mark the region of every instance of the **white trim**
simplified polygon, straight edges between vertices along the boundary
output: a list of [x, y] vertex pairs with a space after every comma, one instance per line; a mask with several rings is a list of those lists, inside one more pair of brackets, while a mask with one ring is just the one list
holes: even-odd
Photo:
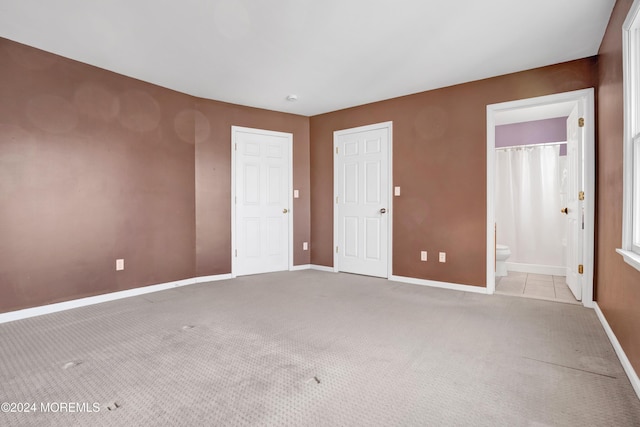
[[631, 41], [630, 27], [636, 15], [637, 10], [637, 6], [640, 2], [634, 1], [632, 6], [623, 25], [622, 37], [623, 47], [623, 156], [623, 198], [622, 221], [622, 246], [623, 250], [628, 250], [631, 246], [631, 232], [632, 228], [631, 221], [633, 211], [632, 200], [633, 164], [628, 142], [631, 137], [632, 129], [631, 121], [629, 116], [632, 109], [633, 101], [633, 97], [629, 95], [631, 79], [630, 78], [633, 68], [629, 59], [629, 52]]
[[338, 187], [337, 170], [337, 165], [338, 159], [336, 155], [336, 141], [337, 137], [345, 134], [356, 133], [380, 129], [387, 129], [388, 133], [388, 151], [387, 155], [388, 167], [388, 207], [387, 212], [388, 218], [387, 261], [387, 277], [392, 276], [393, 238], [393, 135], [393, 121], [388, 121], [379, 123], [352, 128], [334, 131], [333, 136], [333, 173], [334, 189], [332, 202], [334, 207], [333, 212], [333, 267], [331, 271], [335, 272], [339, 272], [339, 257], [335, 250], [336, 243], [339, 239], [338, 232], [338, 207], [335, 201], [339, 191]]
[[634, 52], [638, 44], [638, 35], [634, 33], [640, 25], [640, 0], [635, 0], [630, 8], [622, 27], [623, 57], [623, 117], [624, 121], [623, 136], [623, 188], [622, 231], [621, 249], [616, 251], [623, 256], [624, 261], [636, 269], [640, 271], [640, 255], [634, 251], [633, 239], [634, 193], [634, 169], [640, 165], [635, 165], [633, 156], [634, 136], [638, 133], [640, 124], [637, 120], [640, 103], [640, 90], [632, 76], [637, 76], [640, 71], [640, 59], [638, 54]]
[[288, 210], [289, 242], [289, 270], [292, 270], [294, 266], [294, 212], [295, 214], [293, 195], [294, 190], [293, 175], [293, 170], [294, 166], [293, 161], [293, 133], [286, 133], [278, 132], [287, 135], [288, 135], [288, 152], [289, 174], [288, 179], [289, 183], [288, 194], [288, 202], [289, 206]]
[[392, 281], [399, 282], [417, 285], [433, 287], [459, 291], [483, 294], [488, 294], [487, 289], [483, 287], [474, 286], [443, 282], [428, 280], [399, 276], [391, 275], [388, 280]]
[[585, 307], [593, 307], [594, 299], [595, 236], [596, 184], [596, 168], [595, 129], [596, 120], [595, 109], [594, 89], [591, 88], [576, 92], [583, 92], [583, 99], [585, 103], [585, 130], [584, 153], [583, 152], [585, 170], [583, 187], [586, 195], [584, 203], [585, 212], [584, 227], [583, 259], [584, 269], [582, 297], [582, 302]]
[[389, 206], [388, 215], [388, 253], [387, 258], [388, 262], [387, 273], [388, 278], [393, 274], [393, 227], [394, 205], [394, 196], [393, 191], [394, 187], [393, 172], [393, 121], [383, 123], [388, 127], [389, 136], [388, 145], [388, 158], [387, 156], [388, 164], [388, 202]]
[[220, 275], [199, 277], [175, 281], [159, 284], [146, 286], [120, 291], [51, 304], [4, 313], [0, 313], [0, 324], [32, 317], [64, 311], [72, 309], [141, 295], [199, 283], [232, 279], [231, 274], [224, 274]]
[[338, 272], [333, 268], [335, 267], [331, 267], [319, 265], [310, 264], [310, 269], [319, 271], [330, 272]]
[[228, 280], [233, 278], [231, 274], [227, 273], [228, 274], [224, 274], [205, 276], [200, 276], [195, 278], [197, 284], [198, 283], [217, 281]]
[[495, 114], [502, 111], [567, 102], [582, 102], [584, 107], [585, 129], [584, 157], [585, 169], [585, 180], [582, 186], [586, 196], [584, 201], [585, 215], [583, 255], [584, 272], [583, 277], [582, 304], [586, 307], [593, 307], [593, 280], [594, 258], [595, 220], [595, 121], [594, 88], [580, 90], [502, 103], [487, 105], [487, 227], [486, 231], [487, 255], [486, 270], [487, 292], [492, 295], [495, 291], [495, 273], [494, 269], [495, 261], [494, 245], [495, 203]]
[[638, 270], [640, 270], [640, 255], [639, 255], [634, 252], [629, 251], [621, 249], [616, 249], [616, 252], [623, 256], [623, 258], [625, 262]]
[[506, 261], [505, 264], [508, 271], [523, 272], [527, 273], [549, 275], [562, 276], [566, 276], [566, 267], [562, 266], [554, 266], [546, 265], [530, 264], [510, 262]]
[[311, 265], [309, 264], [305, 264], [303, 265], [297, 265], [290, 268], [290, 271], [296, 271], [307, 270], [311, 269]]
[[196, 283], [203, 283], [217, 281], [224, 280], [228, 280], [233, 278], [234, 277], [230, 274], [221, 274], [219, 275], [201, 276], [194, 279]]
[[487, 247], [486, 260], [486, 288], [488, 294], [495, 294], [495, 289], [496, 257], [495, 255], [496, 245], [495, 202], [495, 118], [492, 106], [488, 104], [487, 109], [487, 152], [486, 156], [487, 172], [487, 200], [486, 204], [487, 212], [486, 221], [487, 219], [486, 242]]
[[236, 195], [236, 152], [235, 147], [237, 135], [239, 132], [281, 137], [286, 138], [288, 147], [288, 155], [289, 169], [288, 184], [289, 203], [287, 216], [289, 233], [288, 264], [288, 270], [291, 271], [294, 267], [294, 238], [293, 233], [294, 229], [293, 224], [294, 211], [293, 194], [293, 134], [291, 133], [259, 129], [237, 126], [232, 126], [231, 131], [232, 136], [231, 139], [231, 241], [232, 277], [237, 277], [237, 272], [235, 252], [237, 248], [235, 239], [236, 235], [236, 225], [235, 221], [236, 209], [235, 199]]
[[635, 20], [638, 19], [638, 15], [640, 12], [640, 1], [636, 0], [635, 0], [631, 7], [630, 8], [626, 18], [623, 24], [623, 30], [627, 31], [630, 30], [633, 25]]
[[602, 325], [616, 353], [624, 370], [630, 381], [632, 386], [638, 397], [640, 400], [640, 378], [634, 369], [609, 324], [597, 303], [594, 302], [594, 307], [596, 314]]

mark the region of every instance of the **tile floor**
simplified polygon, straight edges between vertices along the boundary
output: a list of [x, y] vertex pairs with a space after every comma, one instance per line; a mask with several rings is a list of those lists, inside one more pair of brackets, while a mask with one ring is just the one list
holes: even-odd
[[509, 271], [507, 276], [496, 278], [496, 293], [507, 295], [514, 295], [532, 298], [548, 300], [566, 303], [581, 304], [574, 297], [571, 291], [565, 281], [565, 276], [556, 276], [517, 272]]

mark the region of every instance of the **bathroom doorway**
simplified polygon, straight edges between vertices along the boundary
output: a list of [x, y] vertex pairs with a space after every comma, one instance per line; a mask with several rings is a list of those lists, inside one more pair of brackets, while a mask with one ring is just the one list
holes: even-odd
[[594, 162], [593, 89], [577, 91], [492, 105], [487, 106], [487, 288], [489, 293], [500, 292], [575, 303], [579, 300], [584, 306], [593, 306], [593, 251], [595, 166]]

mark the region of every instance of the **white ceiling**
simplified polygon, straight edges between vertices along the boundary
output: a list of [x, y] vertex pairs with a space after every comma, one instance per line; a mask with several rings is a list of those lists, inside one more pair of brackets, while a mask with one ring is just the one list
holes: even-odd
[[[393, 0], [17, 0], [0, 0], [0, 36], [125, 75], [200, 97], [309, 116], [399, 96], [595, 55], [598, 50], [615, 0]], [[286, 101], [288, 94], [297, 94], [298, 102]]]

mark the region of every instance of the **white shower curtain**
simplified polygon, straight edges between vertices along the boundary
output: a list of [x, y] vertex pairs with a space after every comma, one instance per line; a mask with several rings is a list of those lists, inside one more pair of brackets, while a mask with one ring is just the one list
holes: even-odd
[[566, 238], [566, 217], [560, 213], [564, 197], [563, 190], [566, 172], [559, 155], [559, 146], [557, 145], [496, 150], [496, 207], [497, 243], [508, 245], [512, 253], [507, 262], [553, 266], [564, 266], [564, 242]]

